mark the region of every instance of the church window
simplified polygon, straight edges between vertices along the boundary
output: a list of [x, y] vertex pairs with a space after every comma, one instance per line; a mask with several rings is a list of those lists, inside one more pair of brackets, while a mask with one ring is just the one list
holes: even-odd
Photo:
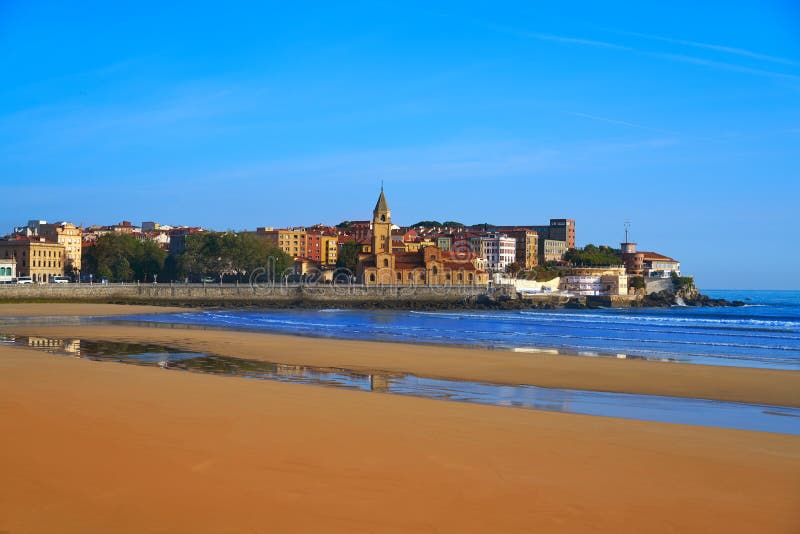
[[374, 274], [370, 274], [369, 279], [372, 282], [376, 281], [375, 280], [375, 276]]
[[389, 260], [385, 258], [383, 260], [383, 265], [384, 267], [388, 267], [389, 265]]

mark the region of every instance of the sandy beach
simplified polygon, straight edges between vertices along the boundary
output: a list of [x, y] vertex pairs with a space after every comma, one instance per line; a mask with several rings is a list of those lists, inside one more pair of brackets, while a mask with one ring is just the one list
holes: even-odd
[[[53, 355], [16, 347], [0, 347], [0, 474], [0, 533], [210, 532], [799, 532], [800, 524], [800, 438], [793, 436], [646, 422], [475, 405], [171, 371]], [[304, 338], [253, 333], [100, 325], [96, 326], [14, 326], [12, 331], [51, 336], [164, 343], [221, 354], [291, 363], [405, 370], [443, 376], [496, 381], [594, 385], [609, 390], [671, 391], [709, 396], [762, 399], [797, 406], [798, 373], [542, 355], [538, 357], [493, 351]], [[128, 307], [88, 306], [80, 313], [96, 315]], [[40, 305], [25, 305], [33, 315]]]
[[537, 353], [518, 353], [457, 347], [329, 339], [237, 331], [192, 329], [181, 326], [159, 327], [116, 325], [68, 326], [16, 326], [4, 328], [5, 333], [43, 336], [62, 339], [75, 338], [137, 343], [152, 342], [194, 351], [287, 364], [343, 368], [362, 371], [405, 372], [428, 377], [513, 384], [525, 384], [546, 387], [661, 395], [800, 407], [800, 373], [792, 371], [680, 364], [638, 360], [623, 360]]

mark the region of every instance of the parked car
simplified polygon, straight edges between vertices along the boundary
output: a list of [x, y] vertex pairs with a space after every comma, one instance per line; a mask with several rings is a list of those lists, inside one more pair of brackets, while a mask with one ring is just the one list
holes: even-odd
[[50, 283], [62, 284], [66, 283], [70, 283], [70, 279], [68, 277], [64, 276], [51, 276], [49, 280]]
[[207, 277], [202, 277], [201, 280], [202, 283], [214, 283], [219, 279], [217, 279], [213, 277], [205, 276]]
[[33, 284], [33, 280], [31, 276], [21, 276], [16, 279], [16, 283], [19, 284]]

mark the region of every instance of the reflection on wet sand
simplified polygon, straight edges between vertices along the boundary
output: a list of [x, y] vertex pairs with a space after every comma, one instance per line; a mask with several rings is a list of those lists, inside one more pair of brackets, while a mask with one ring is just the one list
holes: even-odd
[[0, 334], [0, 343], [33, 348], [51, 353], [65, 354], [98, 361], [110, 361], [157, 367], [164, 369], [331, 387], [364, 391], [521, 408], [687, 424], [775, 432], [800, 435], [800, 409], [684, 398], [537, 387], [529, 385], [510, 385], [431, 378], [405, 373], [389, 373], [377, 371], [356, 371], [338, 368], [293, 365], [185, 351], [161, 345], [8, 335]]

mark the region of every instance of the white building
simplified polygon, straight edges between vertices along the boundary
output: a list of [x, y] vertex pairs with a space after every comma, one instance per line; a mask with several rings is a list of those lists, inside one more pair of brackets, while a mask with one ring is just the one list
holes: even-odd
[[14, 235], [20, 235], [28, 237], [32, 236], [36, 236], [40, 235], [40, 227], [46, 224], [46, 220], [29, 220], [26, 226], [16, 227], [14, 229]]
[[16, 278], [16, 260], [12, 259], [0, 259], [0, 284], [11, 283], [12, 279]]
[[509, 237], [504, 234], [489, 234], [478, 239], [470, 241], [474, 249], [473, 252], [486, 259], [488, 271], [496, 272], [504, 272], [507, 266], [516, 261], [516, 239]]
[[586, 267], [572, 269], [562, 275], [558, 287], [562, 292], [587, 296], [606, 295], [628, 295], [628, 280], [624, 267], [600, 267], [594, 268]]

